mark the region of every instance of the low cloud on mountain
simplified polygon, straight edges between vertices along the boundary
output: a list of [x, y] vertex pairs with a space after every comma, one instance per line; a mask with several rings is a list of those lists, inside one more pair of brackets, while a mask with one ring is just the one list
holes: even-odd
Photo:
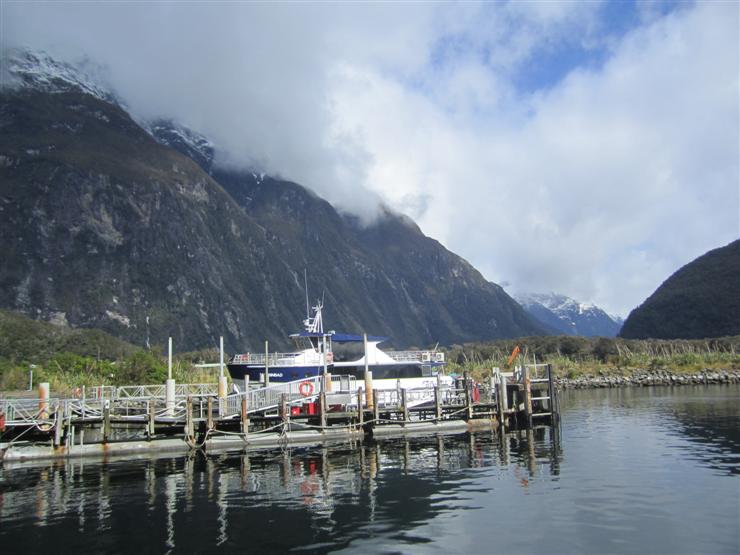
[[738, 187], [738, 5], [733, 3], [645, 4], [578, 2], [451, 4], [329, 4], [61, 3], [5, 3], [2, 7], [2, 46], [28, 46], [73, 61], [85, 57], [103, 66], [116, 91], [140, 117], [171, 116], [213, 138], [219, 163], [252, 167], [298, 181], [345, 209], [372, 219], [380, 199], [414, 218], [426, 232], [469, 260], [494, 282], [509, 282], [518, 290], [556, 290], [623, 315], [643, 300], [677, 267], [740, 234]]

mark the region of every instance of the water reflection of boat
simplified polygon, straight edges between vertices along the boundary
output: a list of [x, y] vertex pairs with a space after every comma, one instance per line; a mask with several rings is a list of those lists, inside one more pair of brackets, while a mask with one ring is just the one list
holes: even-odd
[[289, 336], [296, 347], [294, 351], [282, 353], [246, 353], [233, 355], [227, 366], [232, 379], [240, 388], [244, 388], [246, 379], [253, 384], [264, 383], [266, 366], [270, 382], [288, 382], [319, 376], [325, 373], [348, 375], [363, 379], [366, 364], [373, 377], [373, 389], [394, 389], [400, 386], [408, 388], [433, 386], [437, 380], [451, 384], [452, 379], [438, 375], [445, 363], [444, 353], [433, 350], [385, 351], [378, 346], [388, 338], [375, 336], [365, 337], [361, 335], [324, 331], [322, 315], [323, 304], [318, 303], [313, 307], [314, 315], [304, 320], [304, 330]]

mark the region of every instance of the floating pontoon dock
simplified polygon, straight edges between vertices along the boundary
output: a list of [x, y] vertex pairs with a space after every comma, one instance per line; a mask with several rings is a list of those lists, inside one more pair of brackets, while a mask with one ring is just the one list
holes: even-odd
[[37, 399], [0, 399], [0, 458], [5, 461], [162, 452], [185, 453], [192, 450], [245, 450], [375, 436], [461, 432], [484, 428], [525, 429], [558, 423], [559, 405], [550, 365], [527, 365], [507, 374], [494, 368], [487, 383], [476, 383], [467, 376], [457, 379], [454, 386], [445, 387], [431, 379], [426, 387], [410, 389], [374, 390], [368, 395], [354, 377], [328, 375], [248, 389], [244, 392], [227, 395], [219, 384], [180, 384], [116, 387], [100, 387], [77, 390], [74, 398], [55, 398], [48, 395], [48, 384], [42, 384]]

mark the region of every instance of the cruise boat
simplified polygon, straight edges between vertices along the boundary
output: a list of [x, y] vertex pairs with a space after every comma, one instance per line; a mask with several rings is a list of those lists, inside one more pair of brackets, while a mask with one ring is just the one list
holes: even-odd
[[[284, 353], [246, 353], [234, 355], [227, 364], [230, 375], [239, 390], [244, 390], [248, 384], [257, 386], [265, 383], [265, 361], [270, 383], [289, 382], [329, 374], [354, 376], [359, 386], [364, 386], [365, 356], [365, 336], [323, 331], [322, 304], [318, 303], [313, 308], [314, 315], [303, 320], [304, 330], [289, 336], [296, 346], [296, 350]], [[367, 341], [367, 367], [372, 372], [374, 389], [395, 389], [399, 387], [411, 388], [434, 385], [438, 379], [446, 383], [450, 378], [438, 375], [445, 363], [444, 353], [435, 350], [391, 351], [381, 350], [378, 345], [388, 339], [384, 337], [368, 336]]]

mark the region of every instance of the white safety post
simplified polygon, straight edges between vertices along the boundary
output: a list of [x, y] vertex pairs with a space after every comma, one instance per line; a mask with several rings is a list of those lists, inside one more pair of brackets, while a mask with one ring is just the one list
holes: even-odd
[[265, 340], [265, 365], [264, 363], [265, 372], [264, 376], [265, 382], [265, 387], [269, 386], [270, 381], [269, 380], [269, 365], [268, 360], [269, 348], [269, 344], [267, 340]]
[[324, 391], [329, 392], [331, 391], [332, 384], [331, 381], [331, 375], [328, 371], [327, 348], [326, 340], [326, 336], [327, 335], [323, 334], [322, 339], [322, 346], [323, 374], [323, 379], [325, 383]]
[[223, 417], [224, 411], [224, 401], [227, 396], [227, 379], [224, 373], [224, 345], [223, 336], [220, 336], [220, 369], [218, 389], [219, 405], [219, 415]]
[[368, 344], [367, 337], [367, 333], [363, 333], [364, 351], [364, 361], [365, 365], [364, 370], [365, 395], [367, 408], [372, 410], [374, 403], [373, 394], [372, 373], [369, 369]]
[[168, 378], [166, 382], [165, 400], [166, 404], [166, 412], [167, 416], [174, 416], [175, 398], [175, 381], [172, 377], [172, 338], [168, 337]]

